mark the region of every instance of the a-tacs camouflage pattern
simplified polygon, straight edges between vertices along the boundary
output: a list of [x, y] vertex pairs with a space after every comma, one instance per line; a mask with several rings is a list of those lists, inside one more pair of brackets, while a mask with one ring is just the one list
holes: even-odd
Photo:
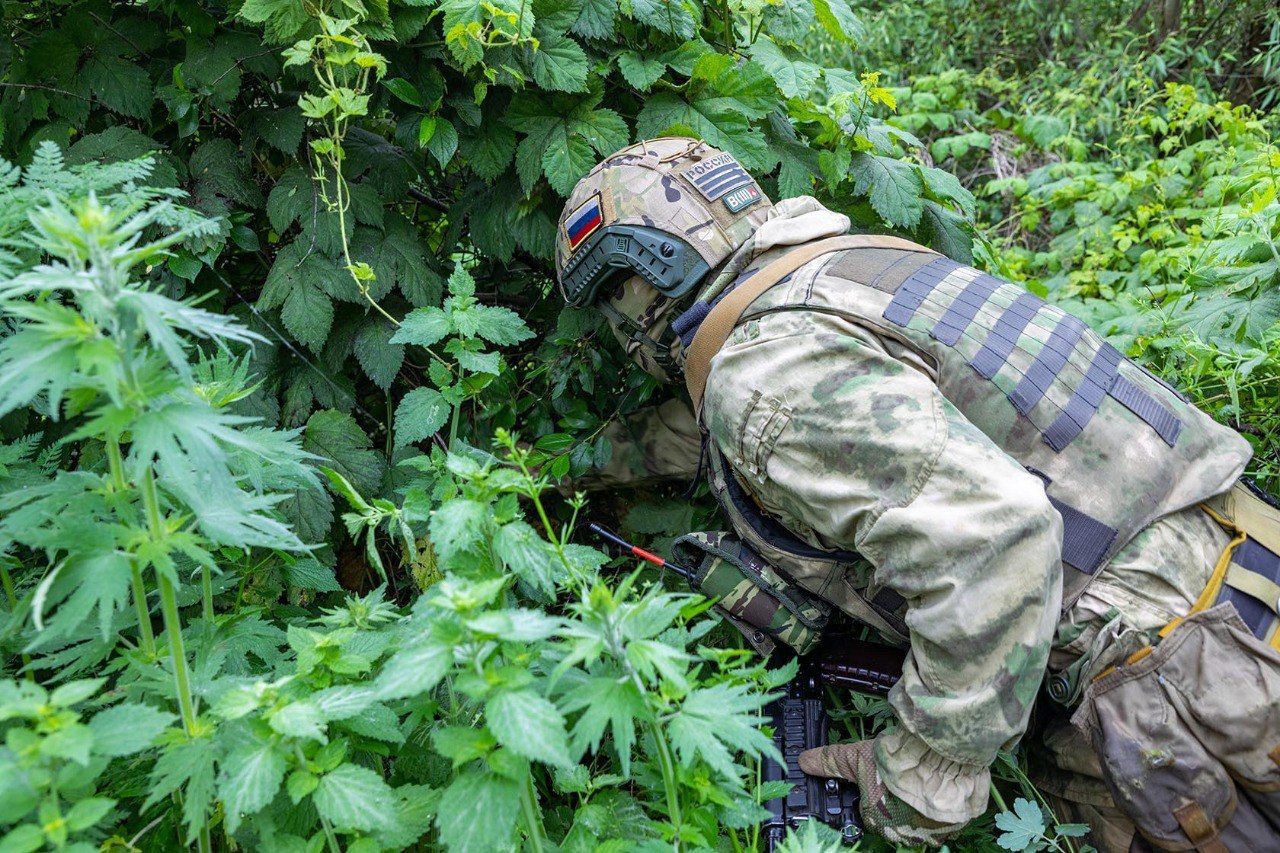
[[[992, 760], [1022, 736], [1043, 680], [1062, 704], [1073, 704], [1094, 677], [1154, 641], [1161, 627], [1191, 611], [1230, 537], [1195, 505], [1232, 487], [1251, 455], [1248, 445], [1106, 345], [1080, 322], [1011, 285], [927, 251], [867, 249], [831, 254], [810, 263], [754, 301], [712, 363], [700, 419], [711, 437], [711, 483], [739, 538], [809, 591], [910, 647], [902, 681], [890, 696], [898, 726], [875, 742], [875, 764], [887, 789], [930, 820], [961, 825], [986, 809]], [[837, 215], [810, 199], [779, 202], [756, 231], [779, 235], [762, 241], [756, 232], [713, 273], [711, 290], [737, 280], [794, 246], [841, 231]], [[691, 461], [692, 413], [677, 416], [669, 403], [662, 418], [647, 417], [642, 429], [645, 457], [619, 447], [610, 479], [623, 482], [627, 463], [639, 474], [675, 473]], [[1079, 738], [1049, 756], [1066, 775], [1078, 773], [1109, 799], [1087, 745]], [[668, 304], [664, 325], [679, 316]]]

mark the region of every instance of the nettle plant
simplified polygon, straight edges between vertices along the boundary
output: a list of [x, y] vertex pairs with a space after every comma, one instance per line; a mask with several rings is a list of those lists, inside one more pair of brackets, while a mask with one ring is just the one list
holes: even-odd
[[[237, 352], [257, 339], [232, 319], [166, 296], [146, 279], [177, 247], [217, 235], [218, 224], [183, 210], [173, 192], [137, 188], [149, 164], [134, 164], [111, 180], [91, 168], [68, 171], [50, 148], [25, 184], [8, 171], [15, 198], [38, 182], [46, 199], [29, 207], [29, 233], [8, 239], [14, 263], [29, 266], [0, 284], [0, 307], [10, 328], [0, 344], [0, 401], [6, 414], [25, 407], [49, 425], [50, 437], [5, 446], [0, 497], [5, 649], [22, 672], [0, 683], [0, 845], [13, 850], [111, 845], [126, 848], [401, 849], [428, 839], [454, 850], [501, 849], [520, 836], [531, 849], [595, 849], [598, 843], [663, 850], [712, 846], [727, 833], [752, 844], [763, 798], [781, 793], [756, 785], [756, 763], [774, 748], [760, 728], [760, 709], [791, 670], [768, 671], [744, 651], [707, 646], [706, 602], [633, 575], [609, 579], [605, 554], [570, 541], [575, 517], [557, 525], [543, 497], [551, 481], [532, 466], [533, 452], [500, 430], [494, 455], [460, 443], [407, 459], [400, 501], [365, 500], [341, 472], [326, 468], [354, 535], [365, 528], [370, 559], [378, 559], [380, 531], [400, 540], [405, 563], [431, 555], [434, 579], [408, 611], [387, 598], [383, 587], [307, 610], [296, 605], [335, 586], [287, 522], [290, 495], [319, 488], [318, 460], [301, 448], [301, 430], [275, 431], [231, 411], [254, 387]], [[529, 334], [513, 313], [476, 304], [469, 275], [459, 269], [444, 307], [409, 316], [401, 329], [412, 345], [443, 348], [432, 427], [439, 429], [500, 364], [480, 343], [513, 342]], [[272, 601], [269, 575], [292, 597]]]

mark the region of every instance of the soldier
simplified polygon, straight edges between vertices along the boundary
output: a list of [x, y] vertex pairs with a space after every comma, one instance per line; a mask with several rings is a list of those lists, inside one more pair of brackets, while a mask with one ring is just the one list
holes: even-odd
[[1240, 481], [1251, 447], [1069, 315], [1018, 287], [897, 237], [848, 234], [850, 220], [807, 196], [773, 204], [734, 157], [691, 138], [664, 138], [637, 143], [609, 157], [577, 185], [560, 220], [556, 265], [566, 301], [603, 310], [622, 345], [648, 372], [673, 383], [683, 376], [697, 419], [675, 402], [659, 407], [640, 424], [648, 461], [620, 454], [605, 478], [628, 477], [619, 466], [638, 465], [653, 476], [669, 476], [697, 465], [701, 432], [707, 436], [711, 489], [742, 540], [798, 585], [909, 648], [903, 676], [889, 698], [897, 724], [873, 740], [814, 749], [800, 759], [805, 772], [856, 781], [867, 826], [894, 842], [939, 844], [987, 808], [991, 761], [1021, 738], [1043, 682], [1051, 721], [1042, 747], [1052, 771], [1043, 782], [1073, 817], [1087, 819], [1105, 850], [1127, 850], [1136, 834], [1160, 849], [1280, 848], [1280, 557], [1280, 514]]

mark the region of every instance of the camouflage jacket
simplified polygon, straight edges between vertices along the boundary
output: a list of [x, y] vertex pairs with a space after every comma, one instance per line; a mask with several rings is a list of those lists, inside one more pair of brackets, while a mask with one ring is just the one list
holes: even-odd
[[[1172, 512], [1148, 525], [1107, 561], [1071, 608], [1062, 613], [1062, 520], [1046, 498], [1044, 484], [1001, 449], [939, 391], [927, 352], [813, 301], [788, 304], [783, 288], [774, 288], [736, 329], [714, 363], [702, 414], [713, 444], [736, 480], [766, 513], [815, 548], [857, 550], [868, 562], [833, 577], [796, 579], [858, 616], [852, 605], [887, 588], [897, 594], [893, 618], [911, 645], [903, 680], [890, 699], [899, 725], [878, 743], [877, 762], [887, 787], [926, 816], [947, 823], [965, 822], [985, 810], [991, 761], [1021, 737], [1047, 665], [1076, 685], [1147, 641], [1149, 634], [1191, 607], [1227, 537], [1196, 509]], [[612, 433], [621, 446], [606, 476], [618, 483], [638, 471], [653, 477], [690, 472], [696, 461], [698, 427], [674, 402]], [[1234, 444], [1214, 475], [1230, 485], [1249, 454]], [[750, 242], [729, 264], [740, 269], [756, 261]]]

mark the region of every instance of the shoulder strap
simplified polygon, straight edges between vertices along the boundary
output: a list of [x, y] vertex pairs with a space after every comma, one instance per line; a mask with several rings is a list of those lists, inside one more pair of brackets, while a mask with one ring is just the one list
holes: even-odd
[[744, 312], [754, 300], [785, 277], [821, 255], [849, 249], [868, 248], [891, 248], [919, 252], [933, 251], [907, 240], [893, 236], [860, 234], [833, 237], [800, 246], [772, 262], [724, 296], [710, 311], [699, 327], [684, 356], [684, 375], [695, 413], [699, 413], [712, 358], [719, 352]]

